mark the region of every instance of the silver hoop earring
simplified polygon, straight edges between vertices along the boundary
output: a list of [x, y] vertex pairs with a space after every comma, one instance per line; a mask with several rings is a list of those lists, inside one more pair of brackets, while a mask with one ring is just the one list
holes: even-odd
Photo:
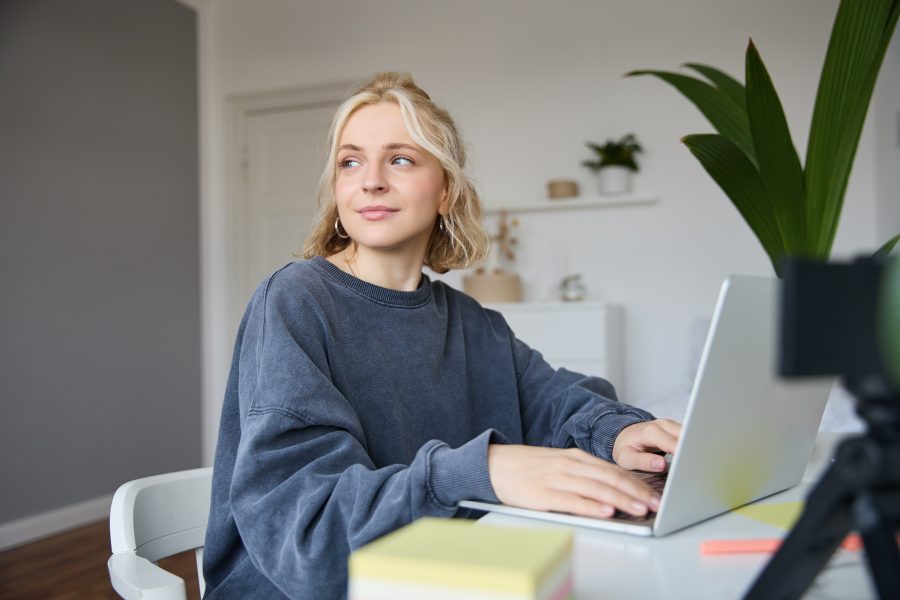
[[340, 218], [338, 217], [337, 216], [334, 226], [335, 231], [337, 236], [342, 239], [347, 239], [350, 237], [346, 232], [342, 234], [341, 232], [340, 225]]
[[448, 239], [449, 245], [451, 249], [454, 249], [456, 245], [456, 240], [454, 236], [450, 230], [450, 225], [448, 220], [444, 216], [439, 216], [439, 229], [441, 234], [445, 235]]

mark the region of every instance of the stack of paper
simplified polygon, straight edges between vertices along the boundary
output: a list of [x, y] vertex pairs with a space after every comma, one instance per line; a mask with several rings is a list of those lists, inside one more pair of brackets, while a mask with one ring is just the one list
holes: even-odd
[[566, 600], [572, 597], [572, 534], [566, 530], [548, 529], [530, 529], [476, 524], [472, 521], [423, 518], [358, 550], [351, 555], [349, 565], [349, 600], [444, 600], [464, 598], [471, 600]]

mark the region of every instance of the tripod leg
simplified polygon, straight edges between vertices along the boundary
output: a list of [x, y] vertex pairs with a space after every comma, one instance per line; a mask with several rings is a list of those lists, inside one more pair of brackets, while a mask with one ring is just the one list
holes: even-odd
[[852, 526], [850, 510], [846, 502], [846, 486], [840, 465], [833, 464], [808, 496], [806, 506], [800, 518], [779, 549], [754, 582], [743, 600], [793, 599], [800, 598], [833, 554]]
[[[881, 598], [900, 598], [900, 553], [895, 536], [895, 523], [889, 518], [872, 493], [866, 492], [858, 496], [853, 506], [854, 517], [865, 546], [868, 568]], [[889, 498], [898, 494], [888, 495], [888, 502], [897, 502], [897, 498]]]

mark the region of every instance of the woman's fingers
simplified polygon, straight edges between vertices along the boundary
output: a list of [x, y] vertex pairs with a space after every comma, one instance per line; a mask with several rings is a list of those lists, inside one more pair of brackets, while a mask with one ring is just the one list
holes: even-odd
[[625, 469], [659, 473], [664, 472], [668, 466], [664, 456], [660, 454], [651, 452], [639, 452], [627, 450], [623, 450], [619, 464]]
[[627, 469], [637, 469], [651, 471], [663, 471], [667, 467], [663, 458], [654, 456], [657, 451], [668, 453], [674, 453], [680, 436], [681, 426], [676, 422], [668, 420], [655, 420], [640, 423], [627, 427], [620, 432], [615, 441], [613, 448], [613, 457], [617, 464]]
[[[658, 507], [659, 495], [639, 478], [625, 470], [600, 459], [584, 453], [592, 461], [579, 461], [570, 466], [567, 472], [585, 482], [595, 482], [626, 495], [620, 502], [612, 502], [616, 507], [634, 514], [642, 514], [639, 508], [634, 509], [634, 500], [654, 511]], [[591, 495], [589, 490], [598, 490], [596, 486], [582, 488], [581, 494], [586, 495]]]
[[666, 419], [659, 419], [653, 422], [665, 436], [666, 442], [669, 447], [660, 449], [670, 453], [674, 453], [676, 447], [682, 431], [682, 425], [678, 422]]
[[594, 502], [610, 506], [632, 515], [643, 516], [654, 507], [653, 499], [654, 493], [647, 486], [646, 491], [638, 489], [626, 491], [622, 487], [638, 488], [628, 481], [621, 487], [591, 477], [573, 476], [562, 476], [554, 483], [557, 489]]
[[656, 421], [660, 427], [670, 434], [676, 437], [676, 439], [680, 437], [682, 429], [682, 424], [676, 421], [669, 419], [657, 419]]
[[559, 449], [509, 445], [491, 445], [489, 449], [488, 466], [491, 483], [498, 498], [504, 503], [527, 508], [557, 511], [595, 517], [609, 517], [616, 508], [631, 515], [644, 515], [659, 508], [660, 497], [645, 483], [623, 469], [636, 469], [654, 472], [665, 471], [666, 463], [660, 452], [674, 453], [681, 433], [681, 424], [667, 418], [630, 425], [620, 432], [613, 445], [613, 457], [617, 464], [612, 464], [579, 449]]
[[567, 450], [518, 446], [492, 445], [489, 449], [489, 474], [497, 497], [506, 504], [544, 510], [552, 510], [597, 517], [610, 516], [615, 508], [634, 515], [643, 515], [658, 508], [659, 498], [646, 484], [621, 468], [576, 449]]
[[611, 505], [586, 497], [571, 493], [555, 490], [551, 490], [548, 494], [549, 500], [547, 510], [597, 518], [607, 518], [612, 516], [615, 512], [615, 507]]
[[672, 432], [669, 426], [654, 421], [649, 423], [640, 433], [639, 439], [632, 442], [632, 446], [640, 446], [646, 448], [653, 448], [661, 450], [667, 453], [674, 453], [679, 439], [679, 432]]

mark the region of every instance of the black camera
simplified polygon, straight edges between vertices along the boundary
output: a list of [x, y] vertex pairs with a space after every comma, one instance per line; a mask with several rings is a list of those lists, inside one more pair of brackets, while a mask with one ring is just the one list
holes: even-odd
[[781, 293], [779, 374], [787, 378], [822, 375], [838, 375], [852, 393], [864, 392], [867, 397], [896, 395], [898, 390], [888, 369], [889, 359], [887, 355], [889, 328], [884, 322], [892, 311], [900, 311], [900, 305], [890, 306], [891, 298], [886, 290], [888, 261], [880, 258], [861, 258], [849, 264], [789, 260], [784, 263]]

